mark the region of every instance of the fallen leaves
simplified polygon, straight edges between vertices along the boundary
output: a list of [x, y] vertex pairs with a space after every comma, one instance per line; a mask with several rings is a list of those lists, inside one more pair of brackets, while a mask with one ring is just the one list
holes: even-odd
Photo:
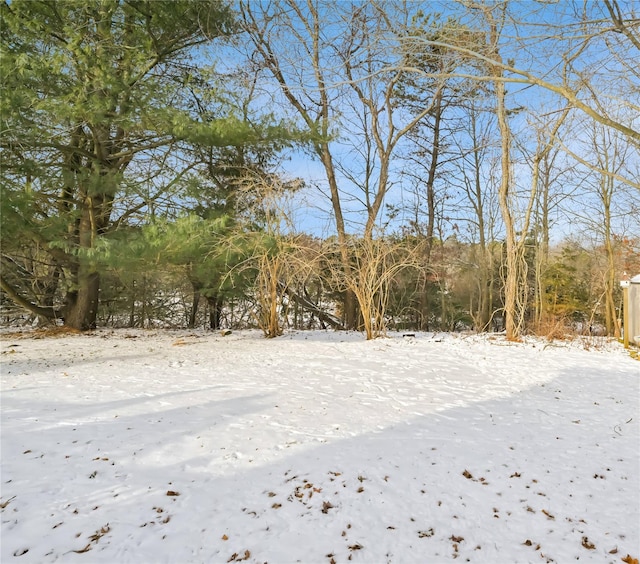
[[58, 326], [50, 328], [42, 329], [37, 329], [31, 333], [24, 336], [27, 338], [40, 339], [52, 337], [63, 337], [69, 335], [78, 335], [82, 334], [82, 331], [66, 326]]
[[[156, 521], [152, 520], [148, 522], [143, 523], [140, 527], [145, 527], [148, 525], [154, 525], [158, 523], [165, 524], [166, 524], [171, 520], [171, 516], [169, 515], [165, 515], [160, 521]], [[164, 513], [164, 509], [160, 507], [155, 506], [151, 509], [159, 516], [160, 516]]]
[[481, 483], [483, 485], [488, 485], [488, 483], [484, 477], [483, 477], [476, 479], [469, 471], [465, 469], [462, 473], [463, 476], [469, 480]]
[[97, 531], [92, 535], [88, 538], [93, 542], [98, 542], [100, 538], [106, 534], [111, 530], [108, 524], [107, 524]]
[[242, 556], [241, 555], [240, 557], [238, 553], [231, 554], [233, 555], [227, 560], [228, 563], [233, 562], [237, 562], [249, 560], [251, 556], [251, 554], [249, 550], [245, 550]]
[[102, 527], [89, 537], [90, 542], [84, 547], [81, 549], [71, 551], [79, 554], [85, 553], [91, 550], [93, 544], [97, 544], [99, 540], [111, 530], [109, 524]]
[[452, 544], [453, 552], [453, 558], [457, 558], [458, 557], [459, 549], [459, 543], [463, 542], [465, 537], [452, 535], [452, 536], [448, 539], [452, 541], [453, 545]]
[[0, 504], [0, 509], [5, 509], [11, 501], [15, 499], [17, 497], [14, 495], [6, 501], [1, 503]]
[[591, 542], [589, 541], [588, 537], [584, 536], [582, 538], [582, 546], [587, 549], [590, 550], [595, 550], [596, 546]]
[[180, 495], [180, 493], [176, 491], [170, 490], [169, 489], [166, 493], [166, 496], [175, 497]]
[[627, 564], [640, 564], [638, 559], [630, 556], [628, 553], [627, 556], [621, 559], [621, 560]]
[[555, 516], [551, 514], [547, 511], [544, 509], [542, 509], [541, 512], [550, 520], [555, 520]]

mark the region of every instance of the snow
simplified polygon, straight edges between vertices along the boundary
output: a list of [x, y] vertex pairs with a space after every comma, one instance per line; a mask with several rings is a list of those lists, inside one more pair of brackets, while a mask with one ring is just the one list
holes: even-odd
[[258, 332], [244, 331], [225, 336], [202, 332], [102, 331], [37, 338], [38, 334], [2, 335], [1, 517], [2, 563], [263, 563], [434, 563], [617, 562], [640, 556], [640, 456], [640, 363], [630, 358], [618, 344], [603, 339], [552, 343], [536, 339], [511, 344], [502, 337], [420, 333], [367, 341], [359, 333], [301, 332], [266, 341]]

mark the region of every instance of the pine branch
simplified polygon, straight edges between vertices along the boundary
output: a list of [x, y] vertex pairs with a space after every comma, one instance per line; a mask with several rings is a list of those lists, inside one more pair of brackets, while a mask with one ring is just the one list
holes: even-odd
[[37, 315], [50, 319], [62, 318], [62, 313], [59, 309], [51, 307], [43, 307], [33, 303], [21, 296], [13, 286], [2, 276], [0, 276], [0, 288], [4, 291], [8, 298], [12, 300], [17, 305]]

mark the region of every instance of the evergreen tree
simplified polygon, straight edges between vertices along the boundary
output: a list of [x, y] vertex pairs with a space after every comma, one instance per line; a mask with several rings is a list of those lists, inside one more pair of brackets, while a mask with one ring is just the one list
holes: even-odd
[[[158, 196], [167, 197], [190, 164], [177, 158], [189, 140], [212, 146], [241, 145], [251, 136], [250, 127], [234, 117], [221, 115], [205, 122], [189, 111], [183, 94], [198, 66], [192, 54], [194, 48], [214, 39], [229, 37], [234, 31], [233, 13], [227, 4], [218, 0], [96, 0], [88, 2], [12, 0], [1, 5], [1, 113], [3, 292], [20, 305], [48, 318], [61, 317], [71, 328], [88, 329], [95, 324], [100, 286], [99, 250], [102, 241], [122, 225], [152, 208]], [[53, 296], [64, 293], [64, 304], [57, 308]], [[39, 285], [44, 286], [30, 296], [24, 290]], [[36, 261], [38, 268], [25, 267]]]

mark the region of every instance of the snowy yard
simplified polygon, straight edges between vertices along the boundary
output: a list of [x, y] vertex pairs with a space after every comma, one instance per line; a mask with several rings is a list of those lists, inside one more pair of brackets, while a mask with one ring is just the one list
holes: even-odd
[[640, 556], [640, 363], [629, 358], [617, 343], [599, 341], [507, 343], [502, 337], [422, 334], [403, 339], [402, 335], [366, 342], [360, 334], [324, 332], [298, 333], [267, 341], [257, 332], [235, 332], [229, 336], [200, 332], [97, 331], [89, 334], [39, 338], [4, 334], [1, 345], [2, 381], [1, 563], [228, 563], [424, 563], [629, 562]]

